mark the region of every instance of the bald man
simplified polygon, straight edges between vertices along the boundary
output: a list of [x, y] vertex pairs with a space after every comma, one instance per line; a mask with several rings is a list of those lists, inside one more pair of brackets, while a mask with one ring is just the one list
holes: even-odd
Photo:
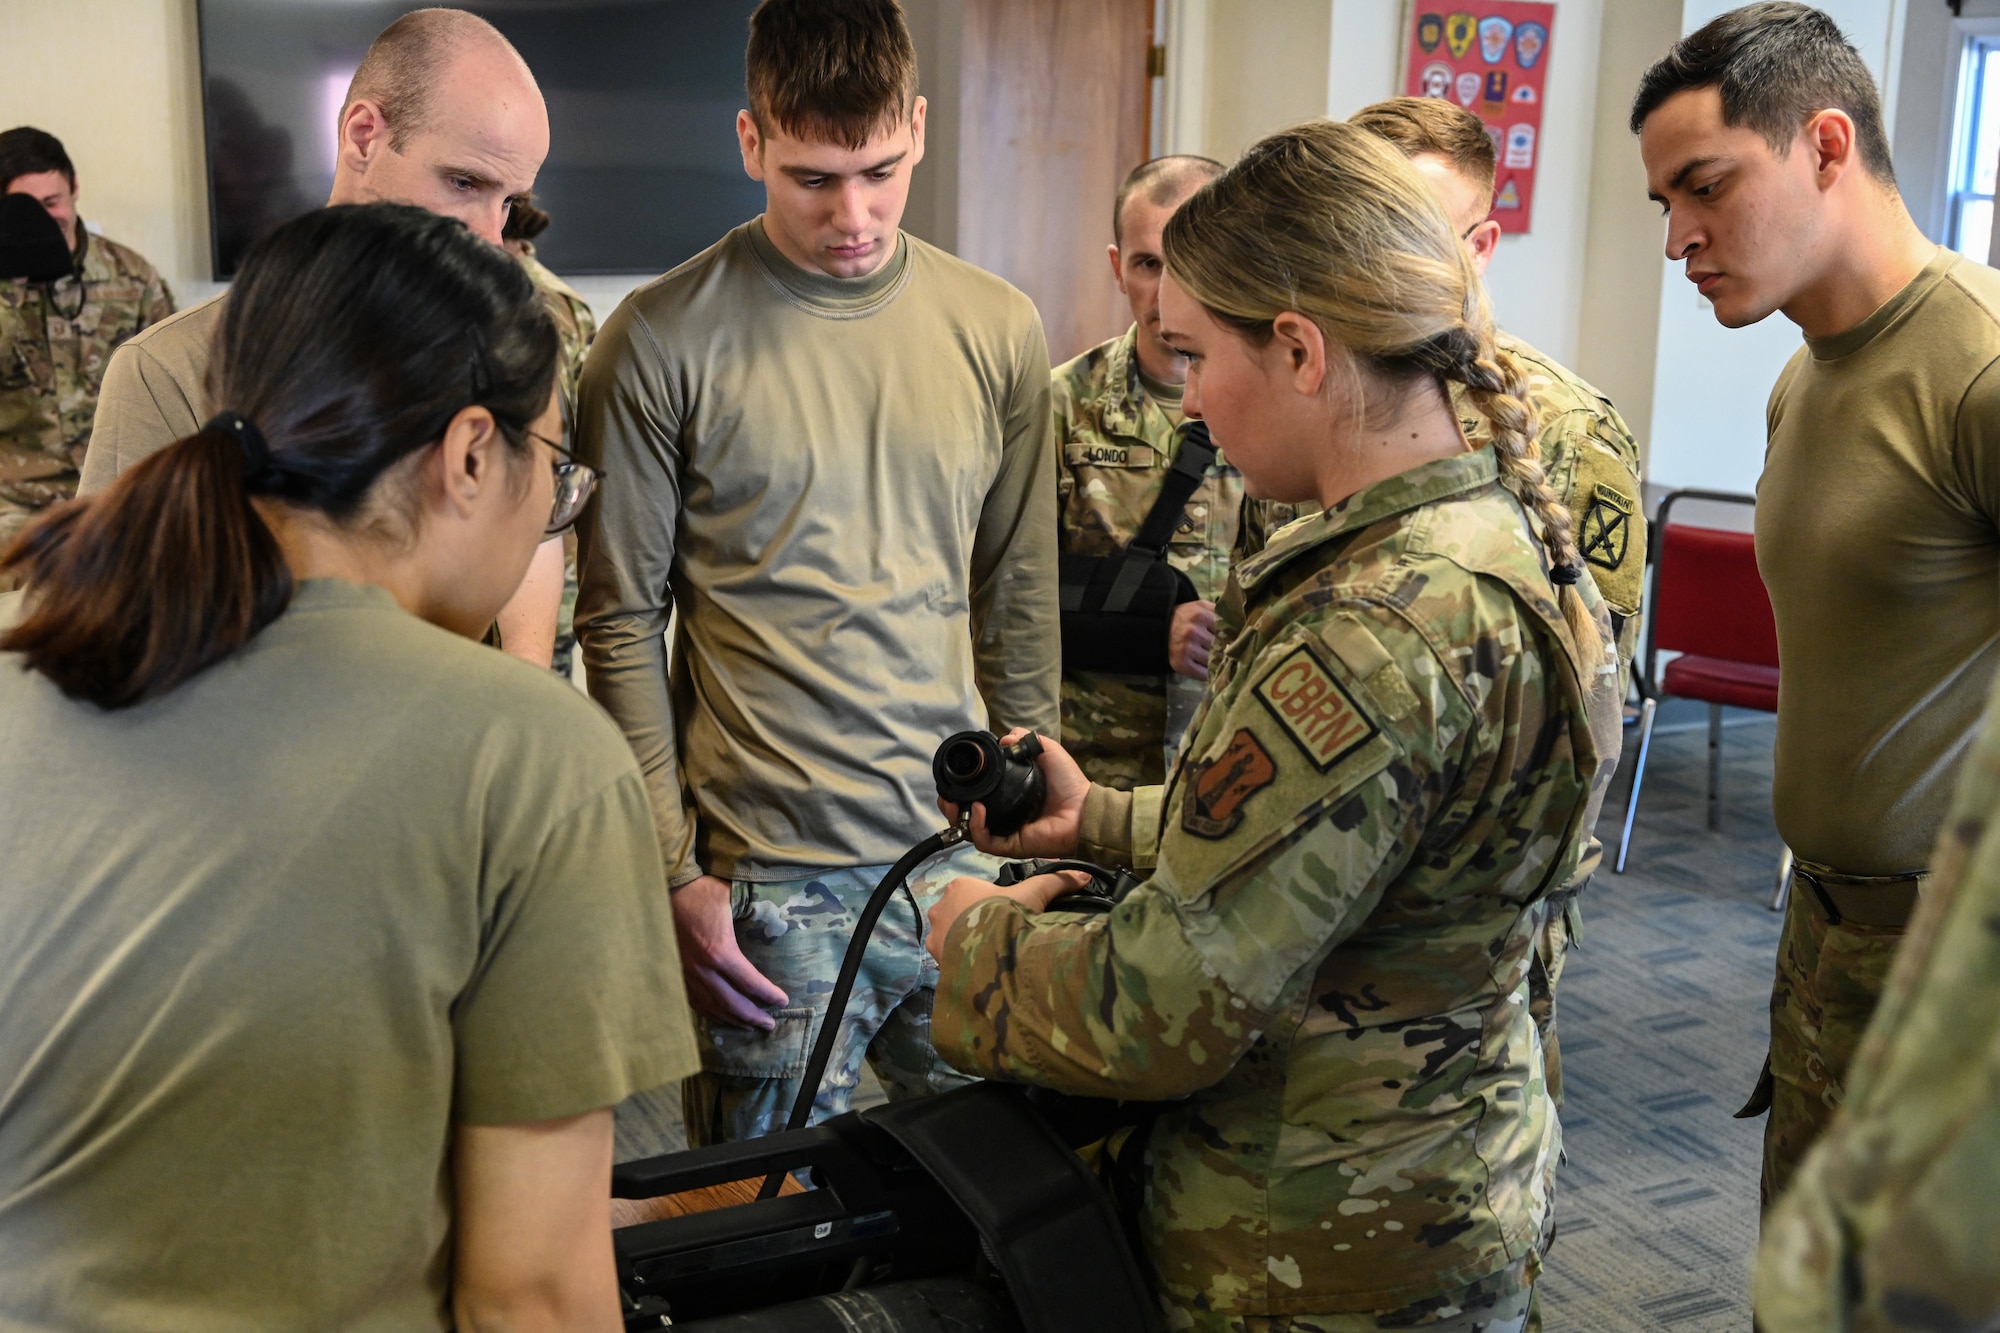
[[[1132, 541], [1161, 493], [1176, 457], [1186, 361], [1159, 337], [1163, 226], [1183, 201], [1224, 168], [1209, 158], [1178, 154], [1145, 162], [1128, 174], [1113, 203], [1114, 241], [1106, 248], [1112, 277], [1130, 307], [1134, 322], [1127, 332], [1054, 369], [1053, 403], [1059, 456], [1060, 547], [1065, 555], [1113, 556]], [[1226, 583], [1243, 491], [1241, 475], [1218, 455], [1176, 518], [1165, 558], [1191, 582], [1195, 597], [1176, 608], [1164, 643], [1148, 649], [1159, 669], [1142, 671], [1063, 670], [1061, 740], [1094, 782], [1121, 789], [1160, 784], [1205, 688], [1217, 599]], [[1066, 643], [1065, 658], [1076, 659], [1079, 645]]]
[[[378, 34], [351, 82], [339, 119], [335, 178], [328, 205], [399, 201], [457, 219], [497, 247], [513, 201], [529, 194], [549, 147], [548, 117], [536, 80], [518, 53], [487, 21], [460, 10], [435, 8], [410, 12]], [[205, 389], [212, 343], [222, 321], [226, 292], [146, 329], [117, 349], [106, 370], [78, 493], [101, 491], [137, 462], [195, 431], [224, 404], [210, 403]], [[518, 595], [498, 619], [502, 642], [509, 651], [547, 666], [553, 652], [563, 581], [562, 540], [555, 537], [542, 545]], [[563, 367], [564, 381], [573, 385], [582, 360], [579, 348], [575, 364]]]

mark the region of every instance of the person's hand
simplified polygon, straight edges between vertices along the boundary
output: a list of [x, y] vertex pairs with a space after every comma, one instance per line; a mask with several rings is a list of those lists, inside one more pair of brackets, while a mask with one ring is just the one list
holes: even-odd
[[1212, 601], [1198, 600], [1178, 604], [1173, 614], [1169, 630], [1168, 653], [1170, 666], [1174, 672], [1189, 678], [1205, 681], [1208, 677], [1209, 662], [1215, 636], [1216, 608]]
[[1086, 888], [1091, 882], [1091, 875], [1071, 870], [1033, 876], [1012, 887], [1004, 887], [972, 877], [959, 877], [951, 881], [943, 894], [928, 912], [929, 929], [925, 945], [936, 961], [942, 964], [944, 942], [952, 926], [962, 913], [978, 902], [995, 896], [1011, 898], [1032, 912], [1040, 912], [1059, 896]]
[[[1047, 793], [1041, 815], [1006, 838], [995, 837], [986, 827], [984, 803], [974, 804], [969, 828], [972, 844], [982, 852], [1011, 859], [1068, 857], [1075, 851], [1079, 839], [1082, 808], [1091, 784], [1076, 763], [1057, 741], [1047, 736], [1039, 736], [1042, 752], [1036, 763], [1045, 783]], [[937, 806], [952, 823], [959, 819], [959, 806], [940, 799]], [[1002, 744], [1011, 744], [1029, 733], [1027, 728], [1016, 728], [1001, 738]]]
[[710, 1020], [771, 1032], [777, 1022], [767, 1010], [787, 1005], [790, 997], [749, 962], [736, 940], [731, 911], [731, 886], [728, 881], [705, 875], [672, 892], [671, 897], [682, 966], [691, 1007]]

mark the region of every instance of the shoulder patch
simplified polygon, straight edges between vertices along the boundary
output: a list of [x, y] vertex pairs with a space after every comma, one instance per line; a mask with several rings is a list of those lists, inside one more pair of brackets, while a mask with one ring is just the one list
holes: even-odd
[[1249, 729], [1239, 729], [1219, 756], [1193, 764], [1186, 781], [1181, 823], [1186, 832], [1207, 839], [1220, 839], [1233, 832], [1242, 819], [1242, 807], [1248, 799], [1276, 780], [1278, 769], [1265, 747]]
[[1299, 644], [1253, 687], [1253, 693], [1320, 772], [1326, 772], [1378, 735], [1380, 729], [1359, 706], [1352, 695], [1306, 644]]
[[[1594, 478], [1589, 501], [1578, 518], [1577, 542], [1581, 553], [1604, 600], [1614, 612], [1628, 617], [1637, 613], [1643, 598], [1648, 533], [1644, 515], [1634, 496], [1625, 487], [1600, 476]], [[1608, 454], [1585, 459], [1587, 470], [1600, 473], [1611, 470]]]
[[1632, 506], [1626, 499], [1600, 485], [1595, 490], [1583, 517], [1579, 534], [1579, 550], [1588, 564], [1614, 571], [1623, 565], [1630, 546]]

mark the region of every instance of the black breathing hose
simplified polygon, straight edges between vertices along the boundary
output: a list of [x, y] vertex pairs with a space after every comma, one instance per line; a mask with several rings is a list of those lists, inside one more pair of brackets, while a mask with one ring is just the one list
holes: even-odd
[[[847, 1005], [875, 926], [896, 891], [902, 887], [909, 874], [931, 856], [963, 839], [956, 827], [931, 835], [904, 854], [876, 886], [857, 920], [808, 1062], [784, 1130], [793, 1131], [806, 1127], [825, 1071], [840, 1033]], [[772, 1172], [761, 1185], [759, 1199], [776, 1197], [786, 1173], [781, 1170]]]

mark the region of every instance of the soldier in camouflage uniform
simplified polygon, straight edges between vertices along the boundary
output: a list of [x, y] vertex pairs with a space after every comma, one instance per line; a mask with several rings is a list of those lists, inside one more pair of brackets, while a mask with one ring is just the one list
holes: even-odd
[[[527, 199], [515, 201], [502, 232], [503, 246], [518, 259], [544, 296], [560, 337], [559, 388], [563, 409], [564, 447], [574, 451], [574, 415], [583, 363], [597, 329], [597, 321], [585, 298], [537, 259], [533, 239], [549, 226], [549, 216]], [[564, 589], [559, 611], [552, 667], [559, 675], [570, 676], [574, 649], [574, 612], [578, 590], [574, 529], [564, 534]]]
[[[1167, 218], [1192, 191], [1222, 171], [1221, 164], [1203, 157], [1175, 156], [1146, 162], [1127, 175], [1114, 202], [1114, 242], [1108, 250], [1115, 281], [1131, 306], [1135, 322], [1127, 332], [1054, 369], [1053, 401], [1060, 458], [1058, 489], [1062, 551], [1070, 555], [1111, 556], [1132, 540], [1160, 494], [1176, 453], [1184, 363], [1158, 336], [1159, 238]], [[1166, 559], [1193, 582], [1199, 601], [1183, 604], [1176, 616], [1176, 639], [1200, 638], [1192, 660], [1178, 664], [1197, 674], [1135, 675], [1064, 670], [1062, 740], [1093, 780], [1122, 789], [1163, 781], [1167, 763], [1200, 699], [1214, 605], [1226, 583], [1243, 492], [1240, 474], [1219, 455], [1181, 513]]]
[[1996, 1230], [1996, 1165], [2000, 1160], [2000, 913], [2000, 692], [1994, 693], [1931, 864], [1934, 873], [1896, 956], [1878, 1007], [1848, 1074], [1845, 1101], [1765, 1221], [1754, 1304], [1765, 1333], [1810, 1333], [1830, 1329], [1933, 1331], [2000, 1328], [2000, 1230]]
[[[1559, 1130], [1527, 1001], [1539, 901], [1573, 876], [1617, 753], [1619, 729], [1607, 616], [1536, 464], [1523, 370], [1495, 351], [1476, 278], [1409, 163], [1367, 132], [1324, 120], [1272, 137], [1185, 205], [1168, 226], [1165, 328], [1197, 360], [1189, 397], [1256, 489], [1287, 500], [1305, 466], [1330, 505], [1236, 570], [1207, 696], [1169, 785], [1123, 793], [1092, 785], [1056, 750], [1044, 762], [1053, 807], [1013, 840], [992, 840], [975, 814], [975, 842], [998, 854], [1070, 852], [1151, 872], [1108, 916], [1037, 914], [1063, 885], [1042, 875], [1010, 891], [959, 880], [933, 914], [932, 945], [944, 967], [933, 1022], [938, 1049], [965, 1071], [1089, 1095], [1171, 1101], [1148, 1130], [1142, 1237], [1172, 1328], [1253, 1333], [1372, 1333], [1378, 1329], [1519, 1330], [1527, 1319]], [[1222, 323], [1255, 321], [1274, 308], [1272, 344], [1314, 364], [1304, 321], [1342, 334], [1370, 400], [1402, 404], [1359, 448], [1350, 405]], [[1467, 383], [1495, 423], [1488, 445], [1468, 452], [1438, 379]], [[1315, 405], [1261, 405], [1291, 392]]]
[[[1548, 485], [1572, 516], [1586, 570], [1608, 607], [1614, 629], [1621, 701], [1626, 695], [1640, 638], [1646, 538], [1639, 452], [1632, 433], [1609, 399], [1574, 373], [1517, 338], [1499, 332], [1496, 343], [1525, 368], [1539, 417], [1538, 447]], [[1490, 219], [1496, 163], [1493, 141], [1476, 115], [1440, 99], [1401, 97], [1374, 104], [1353, 115], [1351, 122], [1383, 137], [1409, 157], [1434, 188], [1482, 276], [1495, 253], [1500, 227]], [[1564, 1086], [1554, 998], [1569, 948], [1580, 939], [1579, 896], [1602, 858], [1595, 839], [1574, 880], [1547, 901], [1530, 980], [1531, 1006], [1543, 1042], [1551, 1094], [1561, 1106]], [[1468, 439], [1478, 445], [1488, 439], [1488, 425], [1466, 392], [1454, 387], [1454, 403]]]
[[75, 213], [76, 171], [59, 141], [42, 131], [23, 126], [0, 134], [0, 193], [26, 193], [40, 200], [60, 227], [73, 255], [74, 273], [53, 283], [29, 283], [0, 277], [0, 548], [51, 504], [74, 497], [106, 363], [115, 348], [134, 333], [174, 313], [172, 295], [156, 270], [133, 250], [89, 231]]

